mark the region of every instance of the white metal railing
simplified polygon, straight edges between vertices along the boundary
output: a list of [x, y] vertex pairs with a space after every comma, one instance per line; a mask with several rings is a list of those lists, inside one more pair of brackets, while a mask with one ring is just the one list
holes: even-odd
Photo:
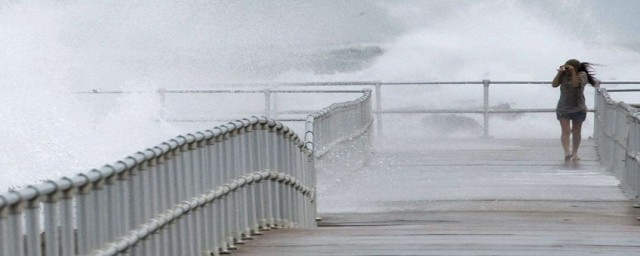
[[[372, 88], [373, 113], [376, 118], [376, 132], [378, 137], [384, 137], [385, 116], [413, 114], [444, 114], [448, 113], [463, 114], [477, 114], [482, 115], [482, 123], [483, 137], [490, 137], [491, 116], [497, 114], [520, 113], [555, 113], [555, 108], [522, 108], [506, 109], [494, 108], [489, 104], [491, 95], [490, 91], [491, 85], [550, 85], [551, 81], [493, 81], [486, 79], [474, 81], [442, 81], [438, 82], [422, 81], [407, 81], [395, 82], [373, 81], [355, 81], [284, 83], [250, 83], [220, 84], [216, 86], [247, 87], [259, 87], [264, 89], [254, 89], [212, 90], [184, 89], [180, 90], [170, 89], [161, 89], [157, 91], [164, 105], [167, 95], [184, 94], [227, 94], [231, 93], [254, 94], [262, 94], [264, 99], [264, 115], [282, 121], [305, 121], [305, 118], [279, 118], [279, 115], [290, 114], [300, 114], [302, 111], [278, 111], [275, 107], [273, 95], [292, 93], [326, 93], [357, 93], [363, 90], [343, 90], [346, 87]], [[382, 106], [386, 95], [393, 95], [397, 98], [397, 94], [384, 92], [388, 89], [398, 89], [404, 86], [439, 86], [437, 85], [454, 86], [482, 86], [482, 105], [458, 108], [418, 109], [398, 109]], [[640, 85], [640, 81], [600, 81], [600, 85]], [[88, 94], [114, 94], [131, 93], [124, 91], [116, 91], [94, 90], [89, 92], [78, 92]], [[181, 122], [203, 122], [220, 120], [192, 119], [168, 119], [168, 121]], [[308, 90], [310, 88], [342, 88], [334, 89]], [[281, 88], [297, 88], [286, 90]], [[594, 112], [591, 108], [588, 112]]]
[[[136, 153], [110, 165], [71, 177], [48, 181], [16, 191], [0, 194], [0, 255], [22, 256], [115, 255], [218, 255], [226, 252], [264, 230], [285, 227], [315, 227], [316, 204], [315, 199], [316, 178], [313, 147], [329, 149], [322, 144], [337, 145], [342, 140], [369, 139], [360, 135], [370, 126], [371, 114], [369, 99], [371, 92], [364, 92], [364, 96], [354, 101], [333, 105], [308, 120], [312, 123], [341, 123], [348, 120], [334, 121], [345, 116], [362, 121], [337, 130], [354, 129], [353, 138], [345, 138], [349, 134], [342, 133], [338, 136], [322, 136], [323, 131], [332, 133], [333, 129], [310, 130], [307, 134], [317, 135], [303, 142], [292, 130], [275, 120], [255, 117], [236, 121], [204, 131], [182, 135], [153, 147]], [[370, 115], [363, 118], [359, 114]]]
[[371, 128], [373, 121], [373, 114], [371, 108], [371, 90], [365, 90], [363, 96], [353, 101], [340, 103], [336, 103], [322, 110], [309, 115], [305, 127], [306, 132], [305, 137], [308, 146], [313, 149], [315, 157], [320, 158], [328, 152], [335, 146], [339, 144], [362, 136], [367, 138], [359, 141], [366, 142], [363, 144], [358, 144], [360, 151], [365, 151], [369, 146], [371, 132]]
[[595, 133], [599, 154], [603, 165], [609, 170], [619, 179], [624, 190], [630, 197], [640, 200], [640, 112], [637, 108], [623, 102], [613, 101], [608, 92], [605, 88], [600, 88], [597, 92], [595, 107], [596, 116], [595, 121]]
[[[233, 84], [230, 86], [272, 86], [276, 85], [281, 88], [291, 87], [294, 88], [349, 87], [372, 88], [375, 99], [372, 99], [376, 124], [377, 137], [384, 136], [383, 132], [385, 120], [384, 115], [405, 114], [422, 114], [445, 113], [468, 114], [482, 114], [483, 137], [491, 137], [490, 130], [491, 120], [491, 116], [496, 114], [517, 113], [555, 113], [555, 108], [544, 108], [502, 109], [492, 108], [489, 103], [491, 94], [490, 91], [491, 85], [551, 85], [551, 81], [494, 81], [486, 79], [485, 80], [469, 81], [441, 81], [437, 82], [427, 81], [403, 81], [395, 82], [373, 81], [343, 81], [329, 82], [279, 83], [275, 84], [271, 83], [249, 83]], [[385, 99], [385, 95], [392, 94], [397, 98], [397, 94], [389, 93], [384, 91], [392, 88], [395, 90], [403, 86], [437, 86], [439, 85], [464, 86], [482, 86], [482, 105], [460, 108], [420, 109], [396, 109], [383, 106], [383, 99]], [[640, 85], [640, 81], [600, 81], [600, 85]]]

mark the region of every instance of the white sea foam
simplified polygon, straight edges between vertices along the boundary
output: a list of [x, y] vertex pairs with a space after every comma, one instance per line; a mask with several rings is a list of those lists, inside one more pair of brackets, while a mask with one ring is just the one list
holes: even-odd
[[[2, 133], [5, 139], [0, 147], [0, 192], [9, 187], [81, 172], [111, 162], [180, 134], [210, 127], [213, 123], [185, 126], [163, 122], [161, 112], [178, 115], [188, 112], [197, 118], [254, 112], [261, 111], [260, 99], [244, 100], [245, 105], [238, 105], [238, 98], [210, 98], [194, 96], [194, 101], [176, 98], [174, 102], [163, 103], [154, 92], [161, 88], [209, 88], [213, 84], [238, 81], [320, 81], [359, 80], [408, 81], [425, 80], [444, 81], [467, 80], [551, 80], [555, 67], [570, 58], [599, 63], [598, 72], [602, 80], [639, 80], [640, 54], [621, 45], [634, 45], [629, 40], [620, 45], [608, 28], [606, 19], [590, 14], [596, 7], [580, 4], [584, 12], [557, 13], [569, 7], [509, 1], [324, 1], [316, 3], [243, 1], [134, 1], [114, 4], [92, 1], [0, 3], [0, 89]], [[391, 107], [435, 107], [479, 104], [480, 88], [442, 87], [429, 88], [407, 87], [386, 91], [384, 105]], [[525, 86], [515, 89], [519, 93], [526, 93], [526, 97], [514, 97], [514, 89], [497, 86], [491, 90], [492, 104], [508, 103], [513, 107], [553, 107], [558, 93], [546, 87]], [[71, 93], [94, 90], [141, 91], [137, 93], [100, 95]], [[526, 116], [508, 135], [519, 136], [518, 130], [540, 120]], [[353, 62], [329, 57], [336, 53], [353, 53]], [[563, 25], [568, 19], [581, 25], [574, 32]], [[295, 99], [281, 105], [296, 108]], [[541, 129], [552, 129], [545, 121]], [[324, 97], [327, 104], [334, 98]], [[532, 136], [540, 133], [527, 130]], [[413, 118], [417, 126], [421, 119]]]

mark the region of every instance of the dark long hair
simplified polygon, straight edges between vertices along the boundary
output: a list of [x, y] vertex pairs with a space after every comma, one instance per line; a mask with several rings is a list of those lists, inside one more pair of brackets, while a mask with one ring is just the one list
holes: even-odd
[[595, 87], [599, 82], [595, 76], [594, 77], [595, 73], [593, 69], [594, 64], [586, 62], [582, 62], [579, 69], [578, 68], [578, 72], [583, 71], [586, 73], [588, 82], [593, 86]]

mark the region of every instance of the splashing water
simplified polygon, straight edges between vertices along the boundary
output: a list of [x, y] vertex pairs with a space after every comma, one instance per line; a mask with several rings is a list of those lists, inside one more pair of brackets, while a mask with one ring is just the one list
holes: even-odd
[[[155, 91], [161, 88], [206, 88], [219, 83], [245, 81], [316, 81], [366, 80], [401, 81], [429, 80], [440, 81], [493, 79], [498, 80], [551, 80], [556, 66], [571, 58], [598, 63], [598, 73], [603, 80], [638, 80], [637, 72], [640, 68], [639, 38], [633, 36], [638, 18], [624, 10], [638, 10], [634, 0], [603, 4], [596, 1], [403, 1], [329, 1], [300, 3], [296, 1], [143, 1], [108, 3], [90, 1], [18, 2], [0, 4], [0, 82], [2, 107], [0, 111], [4, 139], [0, 149], [0, 192], [10, 187], [85, 171], [189, 131], [164, 121], [161, 112], [166, 111]], [[467, 88], [434, 87], [429, 89], [411, 88], [389, 94], [385, 106], [443, 106], [478, 103], [478, 94], [468, 92]], [[528, 87], [517, 89], [528, 94], [525, 99], [514, 99], [510, 89], [492, 90], [492, 100], [518, 107], [528, 104], [552, 107], [558, 98], [549, 88]], [[106, 98], [72, 92], [94, 89], [140, 91]], [[229, 100], [229, 108], [241, 108], [233, 100]], [[202, 109], [214, 116], [217, 110]], [[531, 103], [526, 99], [545, 99]], [[567, 23], [578, 24], [568, 28]]]

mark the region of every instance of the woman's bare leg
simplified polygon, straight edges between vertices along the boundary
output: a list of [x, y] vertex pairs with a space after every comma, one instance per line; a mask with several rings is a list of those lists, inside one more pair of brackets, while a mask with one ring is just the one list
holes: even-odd
[[578, 149], [580, 145], [581, 141], [581, 127], [583, 122], [581, 121], [573, 120], [572, 123], [571, 127], [572, 141], [572, 155], [575, 159], [579, 159], [578, 156]]
[[565, 118], [560, 118], [559, 120], [561, 127], [561, 141], [565, 156], [570, 155], [571, 153], [570, 144], [571, 128], [570, 124], [570, 120]]

